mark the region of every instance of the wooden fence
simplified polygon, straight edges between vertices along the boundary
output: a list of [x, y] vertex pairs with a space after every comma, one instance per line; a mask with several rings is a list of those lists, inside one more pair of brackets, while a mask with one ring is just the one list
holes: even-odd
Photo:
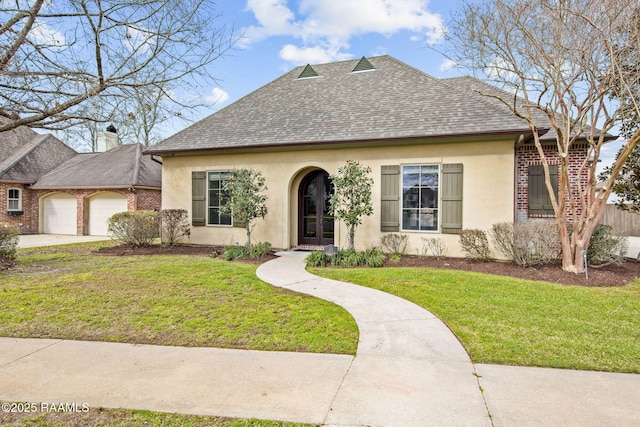
[[617, 231], [626, 236], [640, 236], [640, 214], [621, 210], [612, 204], [607, 204], [601, 220], [601, 223], [610, 225]]

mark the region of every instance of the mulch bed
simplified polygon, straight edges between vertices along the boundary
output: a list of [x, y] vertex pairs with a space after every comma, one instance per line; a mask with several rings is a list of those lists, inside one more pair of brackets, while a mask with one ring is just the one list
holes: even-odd
[[[567, 285], [599, 287], [622, 286], [640, 277], [640, 264], [633, 259], [629, 259], [621, 265], [611, 265], [596, 269], [591, 267], [588, 272], [588, 281], [584, 274], [574, 274], [563, 271], [559, 265], [552, 265], [524, 268], [509, 262], [495, 262], [469, 261], [459, 258], [441, 258], [410, 256], [404, 256], [396, 262], [387, 260], [384, 267], [413, 267], [458, 270], [477, 272], [518, 278], [530, 280], [537, 280]], [[128, 246], [115, 246], [102, 248], [93, 253], [100, 255], [123, 256], [132, 255], [170, 255], [221, 256], [223, 248], [216, 246], [182, 245], [168, 246], [153, 245], [134, 249]], [[235, 261], [260, 264], [276, 257], [273, 253], [265, 257], [257, 259], [243, 259]]]

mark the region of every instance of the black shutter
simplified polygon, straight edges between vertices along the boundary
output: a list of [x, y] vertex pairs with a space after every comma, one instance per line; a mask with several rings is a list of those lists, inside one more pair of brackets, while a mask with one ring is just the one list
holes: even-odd
[[206, 226], [206, 172], [192, 172], [192, 226]]

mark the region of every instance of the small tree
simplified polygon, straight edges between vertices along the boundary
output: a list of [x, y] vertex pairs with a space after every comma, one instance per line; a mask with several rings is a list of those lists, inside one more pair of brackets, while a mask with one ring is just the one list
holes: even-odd
[[188, 219], [188, 212], [184, 209], [165, 209], [161, 211], [160, 217], [162, 242], [172, 246], [179, 242], [183, 237], [189, 238], [190, 236], [191, 228]]
[[329, 211], [337, 220], [341, 220], [347, 225], [348, 233], [348, 238], [347, 245], [349, 249], [354, 249], [355, 233], [357, 226], [362, 223], [361, 216], [370, 216], [373, 212], [371, 188], [373, 184], [373, 180], [370, 176], [372, 168], [363, 166], [357, 161], [348, 160], [345, 166], [339, 168], [337, 174], [329, 176], [334, 186], [334, 194], [330, 197], [329, 204], [330, 204]]
[[232, 215], [235, 223], [243, 223], [247, 234], [247, 247], [251, 247], [251, 234], [255, 226], [255, 220], [259, 218], [264, 218], [267, 213], [267, 208], [266, 204], [267, 196], [262, 193], [268, 189], [265, 183], [265, 179], [260, 172], [249, 169], [239, 169], [233, 171], [223, 185], [225, 201], [220, 210], [221, 215]]

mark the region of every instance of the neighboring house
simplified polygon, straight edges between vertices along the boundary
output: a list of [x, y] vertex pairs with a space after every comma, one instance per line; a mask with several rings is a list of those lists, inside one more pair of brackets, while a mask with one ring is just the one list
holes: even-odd
[[[373, 169], [374, 214], [364, 219], [356, 234], [356, 245], [360, 248], [378, 244], [385, 233], [407, 234], [413, 254], [423, 247], [423, 238], [438, 237], [447, 245], [450, 255], [461, 255], [457, 234], [464, 228], [489, 229], [493, 223], [553, 216], [547, 192], [540, 174], [540, 164], [528, 125], [494, 99], [483, 96], [474, 91], [475, 85], [490, 90], [484, 83], [470, 78], [436, 79], [387, 55], [371, 58], [295, 68], [281, 77], [147, 150], [147, 154], [161, 155], [163, 159], [163, 208], [188, 208], [193, 226], [190, 241], [203, 244], [226, 244], [245, 243], [244, 230], [233, 227], [233, 218], [219, 215], [221, 186], [229, 171], [238, 168], [251, 168], [264, 174], [268, 188], [268, 216], [259, 221], [253, 234], [257, 240], [269, 241], [277, 248], [334, 244], [342, 247], [346, 238], [346, 227], [336, 223], [326, 209], [331, 188], [329, 177], [348, 160], [355, 160]], [[571, 154], [579, 165], [586, 157], [586, 146]], [[553, 146], [553, 135], [545, 139]]]
[[88, 235], [107, 235], [106, 219], [117, 212], [142, 209], [159, 209], [161, 198], [161, 165], [148, 156], [142, 156], [142, 145], [120, 145], [101, 153], [79, 154], [51, 135], [40, 135], [24, 126], [14, 130], [0, 133], [0, 222], [7, 222], [17, 226], [21, 233], [44, 233]]

